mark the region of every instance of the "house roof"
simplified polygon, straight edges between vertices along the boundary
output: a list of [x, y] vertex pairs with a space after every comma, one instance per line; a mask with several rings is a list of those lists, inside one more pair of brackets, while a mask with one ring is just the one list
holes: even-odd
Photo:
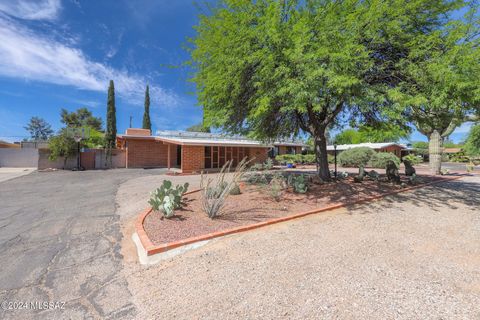
[[[340, 151], [358, 147], [368, 147], [375, 150], [380, 149], [382, 149], [391, 146], [398, 146], [404, 149], [407, 147], [401, 144], [390, 142], [386, 142], [388, 143], [369, 143], [351, 144], [347, 144], [337, 145], [337, 150]], [[328, 151], [332, 151], [335, 150], [334, 145], [330, 145], [326, 147]]]
[[458, 153], [462, 151], [462, 149], [460, 148], [444, 148], [443, 151], [445, 153]]
[[0, 147], [3, 148], [19, 148], [21, 147], [20, 144], [16, 143], [11, 143], [6, 141], [0, 140]]
[[133, 135], [130, 134], [126, 135], [118, 135], [119, 138], [138, 139], [147, 139], [183, 145], [214, 146], [232, 146], [255, 147], [273, 147], [273, 145], [304, 146], [303, 142], [288, 141], [288, 142], [277, 141], [273, 143], [259, 141], [242, 136], [208, 133], [177, 131], [157, 131], [155, 136]]

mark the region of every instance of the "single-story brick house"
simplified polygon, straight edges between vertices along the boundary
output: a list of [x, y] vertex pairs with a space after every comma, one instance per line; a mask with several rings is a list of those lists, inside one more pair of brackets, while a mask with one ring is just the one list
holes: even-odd
[[[349, 149], [359, 147], [368, 147], [378, 152], [389, 152], [394, 154], [400, 158], [402, 155], [402, 150], [406, 150], [406, 146], [396, 143], [392, 143], [386, 142], [388, 143], [369, 143], [351, 144], [337, 145], [336, 151], [339, 152]], [[327, 153], [333, 155], [335, 151], [334, 145], [328, 145], [327, 148]]]
[[[156, 135], [151, 135], [151, 130], [130, 128], [126, 130], [126, 133], [117, 135], [117, 147], [126, 151], [126, 168], [150, 168], [154, 167], [177, 168], [183, 173], [191, 173], [212, 170], [219, 170], [227, 161], [232, 160], [234, 166], [245, 157], [252, 159], [252, 163], [264, 163], [268, 157], [268, 153], [275, 145], [238, 136], [229, 136], [217, 134], [175, 131], [158, 131]], [[282, 147], [282, 143], [278, 143], [278, 147]]]
[[297, 141], [293, 140], [294, 141], [283, 141], [281, 142], [277, 141], [273, 143], [273, 147], [269, 152], [269, 157], [274, 158], [278, 155], [291, 154], [295, 155], [296, 154], [301, 154], [303, 149], [307, 147], [308, 146], [301, 141]]

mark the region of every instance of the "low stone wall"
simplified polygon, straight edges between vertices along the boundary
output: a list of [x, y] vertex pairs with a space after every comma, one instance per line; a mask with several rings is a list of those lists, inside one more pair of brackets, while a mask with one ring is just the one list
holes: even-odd
[[39, 156], [37, 149], [33, 149], [29, 148], [28, 149], [14, 148], [0, 148], [0, 167], [26, 167], [35, 168], [38, 166]]

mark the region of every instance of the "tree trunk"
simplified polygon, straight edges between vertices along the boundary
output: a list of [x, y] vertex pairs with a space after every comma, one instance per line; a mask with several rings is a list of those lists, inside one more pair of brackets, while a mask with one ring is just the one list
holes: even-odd
[[430, 170], [432, 174], [437, 175], [441, 174], [441, 170], [442, 150], [443, 139], [438, 131], [434, 130], [429, 137], [429, 162]]
[[317, 170], [318, 176], [324, 181], [330, 181], [331, 177], [330, 176], [330, 172], [328, 164], [327, 149], [327, 143], [324, 130], [323, 132], [318, 132], [314, 137], [315, 156], [316, 154]]

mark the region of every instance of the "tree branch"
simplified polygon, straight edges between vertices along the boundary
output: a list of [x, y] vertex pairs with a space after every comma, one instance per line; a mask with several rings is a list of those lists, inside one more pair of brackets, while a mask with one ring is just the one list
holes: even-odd
[[441, 133], [441, 137], [443, 138], [447, 137], [451, 134], [452, 134], [454, 130], [455, 130], [458, 125], [458, 121], [455, 120], [457, 119], [453, 119], [445, 130]]

